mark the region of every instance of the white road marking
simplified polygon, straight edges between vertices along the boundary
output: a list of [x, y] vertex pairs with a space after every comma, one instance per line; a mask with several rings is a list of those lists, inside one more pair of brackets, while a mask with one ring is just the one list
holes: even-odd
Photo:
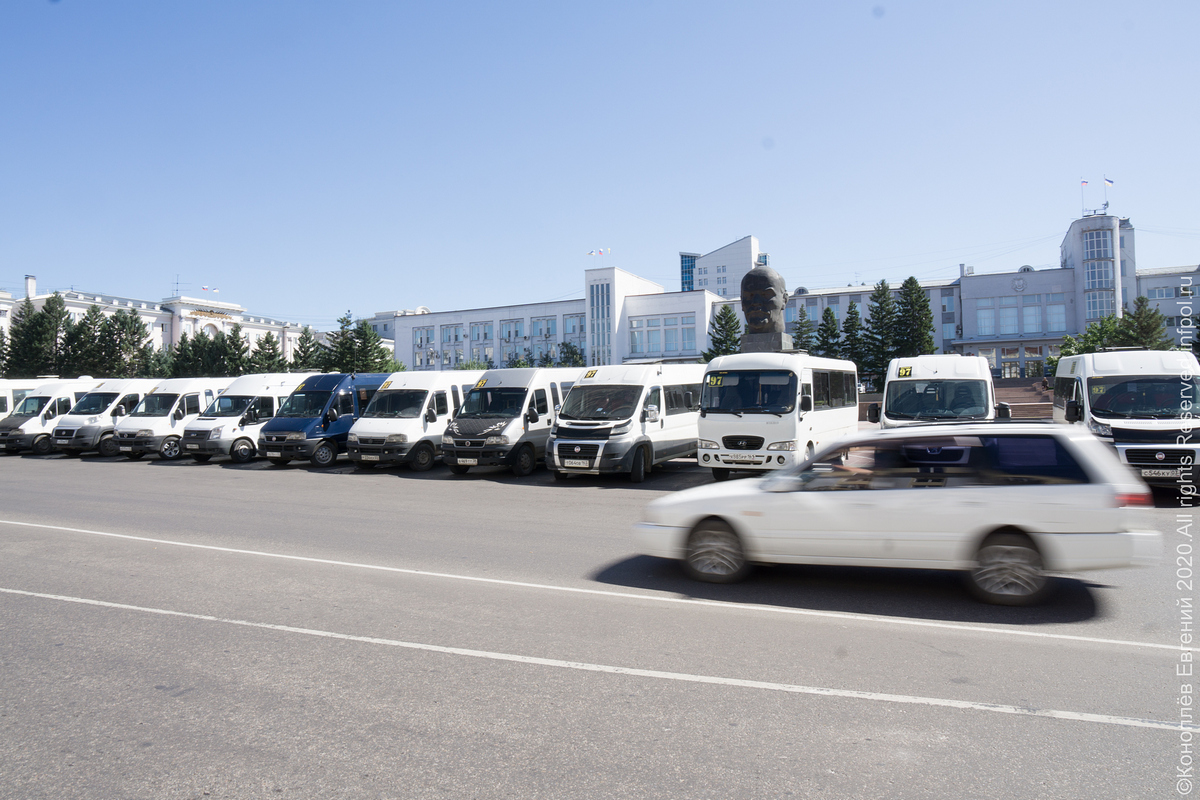
[[215, 616], [115, 603], [97, 600], [0, 588], [0, 593], [128, 611], [347, 641], [444, 654], [582, 671], [800, 694], [902, 704], [931, 706], [1139, 728], [1200, 731], [1200, 725], [1109, 715], [1035, 708], [941, 698], [903, 695], [809, 686], [632, 668], [434, 645], [243, 620], [221, 618]]
[[387, 566], [233, 548], [42, 524], [7, 520], [0, 520], [0, 524], [91, 535], [146, 543], [335, 566], [521, 588], [655, 602], [720, 608], [726, 610], [751, 611], [942, 629], [1139, 648], [1200, 652], [1200, 647], [1182, 647], [1170, 644], [1121, 640], [1037, 631], [911, 619], [891, 616], [791, 608], [628, 592], [551, 585]]

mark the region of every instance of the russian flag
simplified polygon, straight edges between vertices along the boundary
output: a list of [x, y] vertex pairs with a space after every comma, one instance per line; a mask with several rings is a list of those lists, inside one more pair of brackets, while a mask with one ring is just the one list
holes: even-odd
[[1110, 187], [1114, 185], [1112, 180], [1105, 178], [1104, 177], [1104, 181], [1106, 185], [1106, 186], [1110, 186]]
[[1088, 181], [1086, 180], [1081, 180], [1081, 186], [1086, 186], [1088, 185]]

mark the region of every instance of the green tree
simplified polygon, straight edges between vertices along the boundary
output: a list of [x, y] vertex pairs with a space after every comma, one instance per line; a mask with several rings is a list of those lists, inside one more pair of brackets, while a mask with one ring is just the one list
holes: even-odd
[[382, 343], [382, 339], [367, 320], [363, 319], [359, 321], [353, 330], [352, 339], [354, 346], [354, 371], [361, 372], [380, 372], [401, 371], [393, 368], [398, 365], [392, 354]]
[[318, 341], [311, 327], [305, 326], [298, 337], [291, 364], [291, 372], [307, 372], [321, 369], [321, 365], [324, 348]]
[[814, 350], [816, 338], [816, 328], [813, 321], [809, 318], [806, 307], [800, 306], [797, 310], [797, 318], [793, 324], [792, 333], [794, 348], [810, 352]]
[[254, 373], [277, 373], [286, 371], [288, 367], [287, 361], [283, 358], [279, 343], [272, 333], [266, 332], [255, 344], [253, 351], [249, 356], [248, 371]]
[[355, 372], [356, 346], [354, 335], [354, 323], [349, 309], [342, 317], [338, 318], [338, 329], [326, 335], [325, 349], [319, 361], [321, 370], [331, 372]]
[[563, 367], [582, 367], [586, 366], [586, 360], [582, 351], [574, 343], [568, 342], [564, 342], [559, 348], [559, 355], [558, 366]]
[[821, 323], [817, 330], [814, 354], [821, 357], [834, 358], [840, 357], [841, 352], [839, 327], [836, 316], [832, 308], [826, 307], [823, 313]]
[[881, 389], [887, 367], [895, 352], [896, 306], [889, 286], [886, 280], [881, 280], [876, 284], [869, 300], [869, 317], [866, 323], [866, 355], [865, 364], [859, 365], [874, 385], [877, 391]]
[[149, 343], [150, 335], [145, 322], [135, 311], [122, 309], [104, 319], [100, 333], [102, 344], [102, 359], [106, 367], [106, 373], [111, 377], [125, 378], [149, 376], [146, 372], [154, 351]]
[[1149, 350], [1167, 350], [1176, 347], [1174, 340], [1165, 333], [1166, 317], [1150, 304], [1148, 297], [1140, 296], [1135, 299], [1134, 308], [1131, 312], [1122, 316], [1119, 323], [1119, 328], [1123, 345], [1138, 347]]
[[537, 366], [543, 368], [553, 367], [555, 362], [552, 354], [548, 351], [544, 351], [537, 359]]
[[509, 357], [504, 366], [509, 369], [524, 368], [529, 368], [534, 366], [531, 349], [525, 348], [523, 352], [519, 357], [515, 351], [510, 353]]
[[861, 368], [867, 357], [867, 338], [857, 303], [851, 302], [848, 307], [845, 318], [842, 323], [841, 357], [854, 363]]
[[[1124, 335], [1119, 322], [1115, 316], [1108, 316], [1092, 322], [1079, 337], [1064, 336], [1060, 351], [1060, 356], [1070, 356], [1096, 352], [1107, 347], [1121, 346], [1124, 341]], [[1052, 376], [1056, 369], [1059, 357], [1046, 358], [1046, 373]]]
[[240, 323], [235, 323], [223, 337], [221, 358], [225, 376], [237, 377], [248, 373], [250, 368], [250, 347]]
[[39, 313], [28, 296], [14, 311], [9, 330], [9, 351], [7, 367], [7, 375], [11, 378], [32, 378], [48, 373], [48, 367], [53, 365], [46, 363], [44, 349], [41, 345], [43, 327], [39, 319]]
[[7, 376], [8, 345], [8, 341], [4, 330], [0, 328], [0, 377]]
[[172, 373], [172, 352], [170, 348], [153, 349], [151, 345], [146, 345], [141, 352], [138, 362], [135, 377], [144, 378], [168, 378]]
[[104, 329], [106, 318], [98, 305], [92, 304], [81, 319], [73, 326], [64, 339], [64, 369], [62, 374], [68, 376], [90, 375], [94, 377], [109, 377], [113, 375], [113, 366], [107, 356]]
[[55, 292], [45, 301], [40, 312], [45, 358], [49, 366], [48, 373], [64, 376], [68, 367], [66, 360], [66, 340], [74, 326], [66, 309], [65, 301], [59, 293]]
[[710, 349], [702, 353], [702, 360], [707, 362], [717, 357], [740, 352], [741, 324], [736, 314], [730, 305], [723, 305], [719, 312], [714, 317], [709, 331], [710, 341]]
[[916, 278], [909, 276], [902, 285], [896, 309], [894, 333], [894, 357], [910, 357], [933, 353], [935, 348], [933, 336], [933, 316], [928, 297]]
[[494, 368], [491, 361], [471, 360], [469, 361], [462, 361], [453, 368], [456, 370], [485, 370]]

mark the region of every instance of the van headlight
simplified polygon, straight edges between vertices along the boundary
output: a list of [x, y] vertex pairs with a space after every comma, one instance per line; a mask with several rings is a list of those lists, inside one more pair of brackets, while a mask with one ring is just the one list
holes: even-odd
[[796, 451], [796, 445], [795, 441], [782, 441], [769, 444], [766, 449], [770, 451]]
[[454, 439], [452, 435], [448, 434], [443, 434], [441, 438], [441, 443], [444, 445], [448, 445], [452, 446], [454, 443]]
[[138, 430], [136, 436], [139, 438], [146, 438], [154, 436], [154, 431], [150, 429], [142, 429]]
[[359, 440], [358, 435], [352, 432], [348, 434], [347, 439], [348, 443], [353, 443], [357, 444]]
[[1089, 419], [1088, 424], [1088, 429], [1098, 437], [1106, 438], [1110, 438], [1113, 436], [1112, 429], [1110, 425], [1099, 422], [1094, 419]]
[[720, 448], [717, 442], [711, 440], [699, 439], [698, 442], [698, 449], [718, 450]]
[[288, 432], [286, 436], [286, 441], [300, 441], [306, 439], [306, 434], [302, 431], [295, 431], [291, 432]]
[[485, 445], [507, 445], [510, 443], [508, 435], [500, 435], [498, 436], [490, 436], [486, 438]]
[[632, 418], [630, 418], [613, 426], [610, 431], [610, 435], [619, 435], [630, 432], [632, 426]]
[[212, 429], [211, 430], [208, 437], [210, 439], [219, 439], [221, 436], [223, 430], [223, 426], [219, 426]]
[[391, 434], [386, 437], [385, 444], [399, 444], [408, 442], [408, 438], [406, 434]]
[[99, 418], [94, 416], [87, 418], [87, 423], [90, 424], [94, 424], [98, 422]]

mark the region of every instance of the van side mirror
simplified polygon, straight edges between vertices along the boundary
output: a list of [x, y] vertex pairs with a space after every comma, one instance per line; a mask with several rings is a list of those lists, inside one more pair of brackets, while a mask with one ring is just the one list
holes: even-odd
[[1082, 420], [1082, 411], [1078, 401], [1069, 401], [1066, 406], [1065, 411], [1065, 418], [1068, 423], [1078, 422]]
[[43, 420], [48, 420], [52, 419], [56, 417], [56, 413], [53, 405], [48, 405], [43, 415]]
[[801, 395], [799, 408], [801, 412], [808, 412], [813, 410], [813, 399], [812, 395]]
[[258, 412], [254, 409], [248, 409], [245, 413], [240, 421], [241, 425], [253, 424], [258, 422]]
[[871, 403], [867, 409], [867, 420], [871, 423], [880, 423], [881, 411], [879, 403]]
[[184, 418], [185, 414], [183, 407], [177, 407], [172, 416], [176, 421], [180, 421]]
[[126, 416], [128, 412], [123, 405], [119, 405], [113, 409], [111, 416], [116, 417], [121, 417]]
[[1006, 402], [1001, 402], [996, 405], [996, 419], [1011, 419], [1012, 415], [1010, 405]]
[[336, 408], [331, 407], [326, 415], [330, 423], [337, 421], [340, 415]]
[[652, 423], [658, 422], [659, 416], [658, 407], [654, 405], [647, 405], [643, 411], [642, 417], [642, 421]]
[[535, 408], [531, 406], [528, 411], [526, 415], [526, 420], [530, 423], [537, 423], [540, 418], [538, 413]]
[[437, 414], [435, 409], [432, 405], [428, 407], [425, 413], [424, 418], [426, 422], [436, 422], [437, 418]]

